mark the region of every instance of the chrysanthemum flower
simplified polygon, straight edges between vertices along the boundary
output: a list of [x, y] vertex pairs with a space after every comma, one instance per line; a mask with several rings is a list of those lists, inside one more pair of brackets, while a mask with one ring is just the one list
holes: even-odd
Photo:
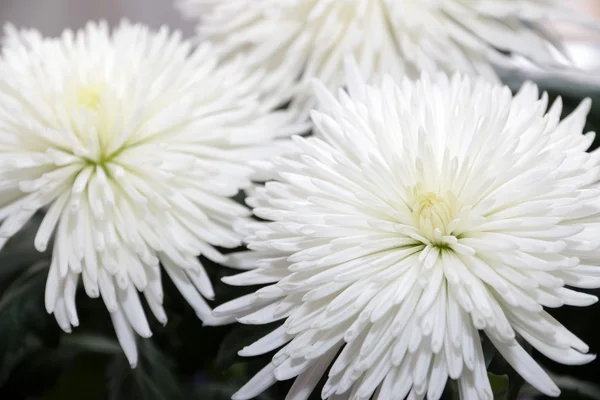
[[590, 103], [586, 99], [575, 112], [560, 123], [561, 103], [558, 99], [547, 112], [548, 96], [527, 83], [514, 98], [508, 88], [455, 74], [451, 80], [442, 74], [412, 82], [406, 78], [399, 86], [387, 77], [381, 86], [363, 86], [357, 67], [348, 69], [349, 95], [342, 91], [337, 99], [320, 84], [316, 91], [322, 110], [311, 115], [319, 136], [306, 139], [294, 138], [300, 152], [256, 165], [275, 173], [276, 180], [255, 191], [248, 201], [257, 216], [270, 221], [239, 225], [246, 230], [249, 252], [233, 253], [228, 262], [233, 266], [258, 268], [224, 279], [230, 285], [269, 284], [253, 293], [222, 305], [213, 312], [218, 317], [232, 316], [246, 324], [262, 324], [285, 319], [283, 325], [239, 353], [250, 357], [282, 347], [267, 366], [233, 397], [237, 399], [250, 399], [278, 380], [296, 378], [288, 398], [305, 399], [330, 367], [321, 398], [368, 400], [375, 391], [378, 399], [439, 399], [449, 377], [457, 380], [463, 399], [493, 399], [479, 336], [483, 331], [499, 352], [529, 383], [548, 395], [557, 396], [560, 390], [517, 340], [517, 334], [550, 359], [567, 364], [582, 364], [594, 359], [587, 346], [543, 309], [549, 307], [592, 305], [598, 298], [572, 289], [600, 287], [599, 196], [600, 152], [586, 153], [595, 134], [581, 135]]
[[0, 241], [2, 245], [39, 210], [49, 207], [35, 238], [35, 247], [45, 251], [54, 233], [52, 260], [46, 287], [46, 306], [65, 332], [78, 325], [74, 294], [80, 278], [89, 297], [102, 297], [111, 316], [119, 340], [132, 366], [137, 360], [134, 331], [145, 338], [152, 335], [137, 292], [141, 292], [157, 320], [166, 324], [159, 263], [203, 321], [211, 322], [211, 310], [202, 297], [211, 298], [214, 291], [198, 256], [221, 262], [223, 256], [214, 247], [236, 248], [241, 241], [230, 225], [249, 211], [229, 198], [250, 185], [251, 170], [243, 162], [276, 153], [276, 136], [289, 134], [286, 113], [270, 113], [257, 99], [255, 88], [262, 76], [245, 74], [240, 61], [217, 68], [217, 55], [208, 44], [193, 50], [190, 44], [165, 28], [157, 32], [125, 22], [111, 33], [105, 23], [91, 23], [77, 33], [66, 30], [60, 38], [45, 39], [36, 31], [18, 31], [9, 26], [0, 65], [0, 218], [4, 220], [0, 229]]
[[269, 68], [271, 75], [262, 83], [285, 98], [295, 95], [295, 103], [304, 110], [313, 104], [307, 84], [315, 76], [332, 89], [343, 85], [343, 57], [348, 54], [356, 56], [364, 77], [378, 79], [384, 73], [417, 78], [421, 71], [432, 72], [438, 70], [449, 72], [457, 71], [484, 76], [493, 80], [498, 79], [491, 64], [506, 65], [513, 55], [524, 56], [538, 65], [557, 66], [556, 49], [561, 47], [549, 26], [558, 19], [581, 23], [585, 19], [562, 5], [564, 0], [528, 0], [518, 1], [496, 0], [476, 1], [454, 0], [240, 0], [178, 0], [179, 7], [185, 16], [199, 21], [197, 30], [200, 39], [219, 43], [219, 50], [227, 55], [243, 52], [249, 55], [250, 62], [255, 66]]

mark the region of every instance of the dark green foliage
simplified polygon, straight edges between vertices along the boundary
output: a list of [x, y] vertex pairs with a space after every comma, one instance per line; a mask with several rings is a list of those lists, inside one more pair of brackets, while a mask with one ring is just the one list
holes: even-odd
[[115, 356], [110, 362], [106, 371], [107, 379], [106, 395], [109, 400], [131, 399], [150, 400], [167, 400], [181, 398], [181, 391], [176, 377], [173, 373], [173, 367], [168, 359], [148, 340], [139, 340], [138, 345], [142, 356], [138, 366], [133, 370], [122, 353]]

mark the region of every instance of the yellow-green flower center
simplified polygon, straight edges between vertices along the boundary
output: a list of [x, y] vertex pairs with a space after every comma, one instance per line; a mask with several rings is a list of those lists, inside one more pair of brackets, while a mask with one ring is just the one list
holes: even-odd
[[101, 85], [92, 85], [83, 86], [78, 88], [76, 92], [76, 102], [79, 107], [84, 107], [89, 109], [96, 110], [101, 101], [102, 95], [104, 91]]
[[119, 119], [124, 111], [122, 106], [114, 95], [114, 91], [104, 82], [96, 80], [81, 82], [74, 83], [69, 92], [69, 104], [72, 115], [71, 126], [72, 132], [79, 138], [83, 148], [81, 155], [89, 164], [102, 165], [113, 158], [126, 147], [126, 143], [119, 142], [119, 137], [123, 132], [123, 126]]
[[438, 242], [440, 234], [443, 236], [448, 235], [447, 225], [454, 219], [454, 214], [452, 205], [448, 200], [437, 193], [431, 192], [426, 192], [417, 195], [412, 209], [415, 224], [420, 230], [423, 236], [434, 243]]

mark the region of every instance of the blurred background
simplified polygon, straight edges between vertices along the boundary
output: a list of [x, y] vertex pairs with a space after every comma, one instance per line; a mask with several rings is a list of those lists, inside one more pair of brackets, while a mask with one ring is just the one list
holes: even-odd
[[164, 24], [180, 29], [190, 36], [193, 32], [193, 24], [188, 21], [182, 21], [171, 0], [0, 0], [0, 24], [10, 22], [18, 26], [24, 26], [38, 29], [46, 35], [57, 35], [66, 27], [76, 29], [82, 27], [89, 19], [106, 19], [109, 23], [114, 24], [124, 17], [136, 22], [142, 22], [156, 28]]
[[[105, 19], [112, 23], [116, 22], [122, 17], [126, 17], [135, 21], [146, 23], [154, 27], [164, 24], [181, 29], [188, 34], [193, 33], [193, 24], [188, 21], [182, 21], [174, 8], [172, 0], [0, 0], [0, 24], [11, 22], [18, 26], [36, 27], [47, 35], [56, 35], [66, 27], [78, 29], [91, 19]], [[565, 0], [564, 3], [570, 7], [586, 11], [590, 14], [600, 16], [600, 0]]]
[[[136, 22], [142, 22], [156, 28], [164, 24], [182, 30], [185, 35], [192, 35], [194, 30], [193, 22], [182, 20], [173, 5], [173, 0], [0, 0], [0, 25], [10, 22], [17, 26], [35, 28], [47, 35], [57, 35], [66, 28], [76, 29], [81, 27], [89, 20], [106, 19], [109, 23], [114, 24], [124, 17]], [[560, 25], [561, 29], [570, 42], [568, 48], [570, 54], [576, 63], [587, 70], [600, 70], [600, 51], [591, 51], [586, 43], [591, 40], [590, 31], [571, 25]], [[600, 0], [564, 0], [565, 6], [575, 9], [584, 11], [590, 15], [600, 17]]]

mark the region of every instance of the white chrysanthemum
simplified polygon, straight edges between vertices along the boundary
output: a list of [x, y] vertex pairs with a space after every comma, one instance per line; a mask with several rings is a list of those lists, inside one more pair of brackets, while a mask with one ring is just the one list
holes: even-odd
[[343, 84], [343, 57], [350, 53], [356, 57], [364, 77], [377, 79], [385, 73], [416, 78], [422, 71], [431, 72], [438, 70], [449, 72], [458, 71], [485, 76], [493, 80], [498, 79], [491, 64], [506, 65], [510, 60], [512, 54], [524, 56], [538, 65], [557, 66], [558, 40], [547, 26], [556, 20], [589, 23], [586, 19], [565, 8], [563, 0], [279, 0], [178, 0], [179, 7], [185, 16], [199, 20], [198, 37], [219, 43], [219, 51], [227, 55], [243, 52], [249, 55], [250, 62], [257, 67], [270, 69], [271, 73], [263, 84], [286, 98], [296, 91], [295, 83], [299, 80], [301, 92], [295, 100], [303, 110], [312, 104], [308, 84], [313, 77], [320, 78], [331, 90]]
[[321, 137], [295, 140], [301, 153], [277, 158], [259, 167], [275, 172], [276, 180], [257, 190], [248, 200], [256, 215], [271, 222], [255, 222], [240, 226], [247, 231], [249, 252], [235, 253], [228, 261], [237, 268], [257, 268], [223, 280], [232, 285], [271, 284], [214, 310], [215, 317], [235, 317], [245, 324], [262, 324], [285, 319], [282, 326], [239, 353], [245, 356], [262, 354], [283, 346], [268, 365], [233, 397], [248, 400], [277, 381], [297, 377], [288, 398], [305, 400], [330, 365], [329, 376], [321, 398], [367, 400], [376, 391], [376, 400], [440, 398], [448, 378], [458, 379], [462, 399], [493, 399], [478, 331], [483, 331], [508, 362], [530, 383], [547, 395], [558, 396], [559, 389], [516, 340], [517, 333], [548, 358], [566, 364], [581, 364], [593, 360], [586, 345], [547, 313], [542, 307], [589, 306], [598, 298], [566, 287], [594, 288], [600, 286], [599, 198], [600, 152], [585, 153], [595, 134], [581, 135], [589, 105], [587, 100], [570, 116], [559, 123], [561, 104], [559, 99], [546, 114], [548, 98], [545, 93], [539, 101], [537, 86], [528, 83], [514, 98], [508, 88], [455, 75], [450, 82], [445, 75], [397, 85], [387, 77], [380, 87], [363, 87], [356, 68], [350, 70], [350, 96], [343, 91], [337, 100], [321, 85], [316, 94], [324, 110], [311, 115]]
[[163, 298], [159, 262], [201, 319], [211, 322], [211, 310], [201, 296], [212, 298], [212, 286], [197, 256], [201, 255], [219, 262], [223, 257], [213, 246], [232, 248], [241, 244], [230, 224], [249, 212], [228, 197], [249, 186], [252, 171], [243, 161], [272, 155], [277, 148], [275, 136], [287, 134], [287, 114], [269, 112], [259, 103], [254, 89], [262, 76], [244, 74], [241, 62], [233, 62], [217, 69], [216, 52], [207, 45], [192, 50], [190, 44], [164, 28], [157, 32], [125, 22], [111, 34], [105, 23], [91, 23], [77, 34], [67, 30], [59, 39], [45, 39], [38, 32], [8, 29], [0, 65], [0, 137], [1, 245], [20, 229], [36, 211], [49, 206], [34, 242], [39, 251], [46, 249], [54, 232], [53, 254], [46, 289], [46, 306], [66, 332], [78, 324], [74, 295], [80, 275], [89, 297], [101, 296], [109, 310], [121, 345], [133, 366], [137, 359], [133, 330], [145, 338], [152, 335], [137, 292], [142, 292], [155, 317], [164, 324], [167, 320], [162, 305]]

